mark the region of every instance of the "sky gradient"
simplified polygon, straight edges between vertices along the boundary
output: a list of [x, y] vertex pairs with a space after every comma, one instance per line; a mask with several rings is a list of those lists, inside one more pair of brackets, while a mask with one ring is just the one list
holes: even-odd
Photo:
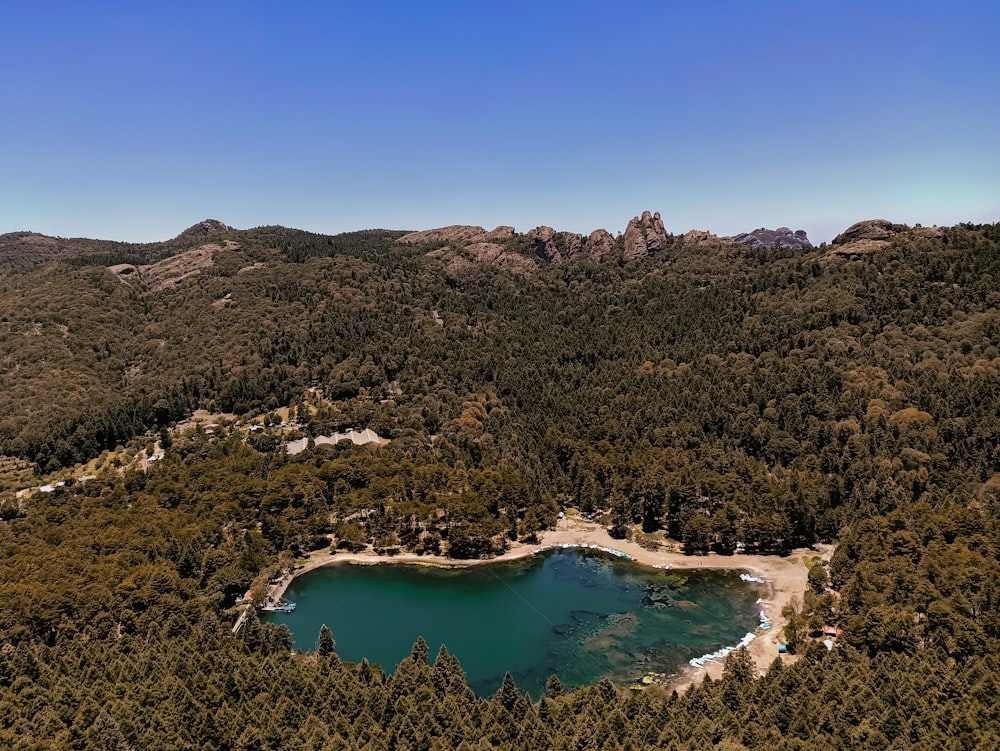
[[660, 211], [669, 232], [705, 229], [725, 236], [763, 226], [806, 229], [813, 242], [827, 241], [854, 221], [876, 218], [924, 225], [1000, 221], [1000, 3], [990, 0], [847, 2], [640, 1], [372, 2], [65, 2], [0, 0], [4, 52], [0, 62], [0, 230], [138, 241], [164, 240], [209, 216], [239, 228], [278, 224], [327, 233], [366, 228], [423, 229], [450, 224], [513, 225], [522, 232], [542, 224], [584, 233], [600, 226], [617, 233], [642, 209]]

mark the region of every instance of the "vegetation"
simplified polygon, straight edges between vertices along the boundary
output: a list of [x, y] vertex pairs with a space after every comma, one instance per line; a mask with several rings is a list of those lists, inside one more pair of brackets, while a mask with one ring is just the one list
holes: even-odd
[[[217, 225], [148, 247], [10, 234], [0, 239], [0, 448], [9, 477], [0, 488], [0, 744], [10, 748], [425, 748], [684, 748], [775, 749], [995, 748], [1000, 745], [997, 675], [1000, 643], [1000, 225], [952, 227], [939, 235], [899, 227], [890, 245], [850, 261], [824, 247], [808, 251], [683, 244], [680, 238], [647, 259], [579, 259], [516, 273], [484, 265], [453, 267], [383, 230], [328, 237], [279, 228], [236, 231]], [[331, 545], [483, 556], [551, 525], [561, 503], [609, 512], [614, 531], [665, 529], [690, 550], [749, 548], [775, 552], [825, 539], [839, 541], [830, 568], [814, 567], [801, 609], [788, 614], [802, 660], [756, 677], [744, 656], [733, 656], [724, 677], [676, 696], [655, 688], [635, 693], [606, 684], [570, 691], [553, 680], [540, 704], [533, 704], [508, 680], [488, 702], [471, 695], [457, 660], [445, 651], [430, 660], [421, 641], [390, 677], [378, 666], [340, 663], [330, 630], [317, 635], [317, 654], [289, 654], [288, 631], [251, 619], [236, 637], [231, 632], [235, 598], [304, 552]], [[29, 464], [46, 476], [146, 435], [159, 436], [166, 456], [144, 472], [106, 467], [95, 478], [18, 500], [12, 491]], [[381, 448], [319, 446], [288, 457], [274, 411], [286, 404], [304, 436], [366, 426], [392, 441]], [[207, 243], [215, 244], [213, 265], [155, 288], [134, 275], [117, 276], [108, 265], [150, 266]], [[171, 430], [196, 408], [267, 418], [264, 430]], [[831, 653], [809, 638], [826, 622], [845, 629]]]

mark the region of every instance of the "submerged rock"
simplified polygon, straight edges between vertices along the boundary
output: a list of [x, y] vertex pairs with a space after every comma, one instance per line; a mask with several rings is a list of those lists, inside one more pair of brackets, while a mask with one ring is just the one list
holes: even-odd
[[668, 607], [676, 607], [677, 603], [669, 593], [658, 587], [649, 587], [641, 600], [641, 604], [645, 607], [661, 608]]

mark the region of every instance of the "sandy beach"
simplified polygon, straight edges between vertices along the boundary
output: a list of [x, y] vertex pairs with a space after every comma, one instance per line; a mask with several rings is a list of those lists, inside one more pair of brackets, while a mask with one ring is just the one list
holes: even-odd
[[[281, 598], [295, 577], [320, 567], [341, 563], [371, 564], [388, 563], [466, 567], [519, 559], [533, 554], [542, 549], [563, 545], [598, 546], [621, 552], [642, 565], [681, 570], [702, 569], [735, 569], [748, 572], [766, 582], [769, 590], [764, 608], [773, 626], [770, 630], [760, 630], [747, 649], [761, 674], [779, 655], [777, 649], [784, 624], [781, 614], [783, 608], [797, 598], [800, 602], [807, 587], [808, 568], [817, 559], [829, 560], [833, 546], [819, 546], [815, 549], [798, 549], [786, 557], [739, 554], [730, 556], [711, 554], [700, 556], [688, 556], [664, 546], [657, 548], [645, 547], [629, 540], [616, 540], [610, 537], [604, 527], [575, 516], [560, 519], [556, 529], [544, 532], [536, 544], [515, 543], [502, 555], [489, 559], [458, 560], [440, 556], [423, 556], [407, 553], [390, 556], [378, 555], [372, 552], [348, 553], [315, 553], [269, 589], [269, 599], [274, 602]], [[711, 660], [701, 668], [687, 667], [680, 676], [670, 682], [669, 687], [682, 690], [710, 675], [715, 679], [721, 676], [723, 668], [722, 660]], [[791, 660], [796, 658], [782, 655], [782, 659]]]

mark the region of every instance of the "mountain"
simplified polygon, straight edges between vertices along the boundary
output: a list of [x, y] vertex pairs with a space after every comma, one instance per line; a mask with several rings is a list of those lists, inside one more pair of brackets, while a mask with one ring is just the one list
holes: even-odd
[[[651, 325], [674, 328], [663, 316], [688, 317], [690, 289], [734, 290], [793, 262], [797, 269], [835, 258], [879, 263], [878, 252], [890, 256], [911, 245], [925, 256], [952, 257], [949, 236], [986, 231], [963, 228], [925, 230], [881, 221], [859, 223], [838, 237], [825, 256], [807, 246], [801, 232], [759, 230], [728, 240], [703, 232], [668, 235], [658, 212], [633, 217], [622, 237], [598, 229], [587, 236], [540, 227], [521, 234], [508, 227], [455, 226], [409, 233], [379, 230], [325, 236], [276, 226], [238, 231], [216, 220], [204, 220], [163, 243], [132, 244], [16, 233], [0, 236], [0, 318], [5, 328], [5, 367], [0, 375], [0, 452], [29, 459], [44, 469], [78, 461], [202, 405], [240, 411], [286, 400], [310, 382], [387, 393], [387, 384], [408, 377], [411, 386], [433, 371], [454, 388], [480, 388], [497, 377], [484, 358], [504, 358], [497, 331], [547, 330], [571, 309], [590, 320], [634, 283], [647, 290], [660, 283], [678, 297], [653, 314], [650, 301], [636, 299], [619, 325], [643, 332]], [[456, 339], [433, 322], [450, 316], [487, 335], [488, 348], [469, 357], [481, 370], [474, 382], [463, 386], [436, 364], [436, 338]], [[854, 271], [829, 269], [810, 294], [820, 300], [816, 321], [867, 320], [869, 303], [844, 286]], [[555, 281], [589, 276], [587, 306], [550, 289]], [[536, 321], [525, 308], [506, 310], [518, 298], [535, 305], [547, 298], [551, 313]], [[490, 303], [486, 285], [513, 291], [511, 300]], [[759, 257], [753, 253], [767, 244], [796, 256]], [[741, 330], [726, 330], [735, 352], [746, 348]], [[664, 336], [654, 334], [636, 350], [645, 351]], [[705, 330], [719, 329], [721, 321], [704, 321]], [[771, 286], [767, 297], [778, 298], [783, 290]], [[609, 355], [598, 350], [595, 362]]]
[[[0, 236], [0, 743], [8, 748], [745, 748], [997, 748], [996, 677], [1000, 668], [1000, 224], [925, 228], [874, 220], [858, 223], [821, 248], [745, 245], [701, 231], [669, 235], [657, 213], [634, 216], [623, 235], [458, 226], [414, 233], [376, 229], [330, 236], [273, 226], [239, 230], [209, 219], [163, 243], [135, 244], [14, 233]], [[790, 554], [810, 567], [797, 604], [785, 612], [781, 639], [796, 655], [763, 668], [737, 653], [720, 676], [678, 696], [663, 688], [563, 687], [555, 680], [537, 705], [505, 678], [493, 700], [472, 696], [457, 659], [445, 650], [429, 665], [425, 643], [389, 675], [376, 665], [340, 663], [325, 633], [323, 656], [292, 651], [287, 630], [251, 616], [234, 635], [236, 597], [288, 573], [303, 555], [336, 547], [488, 558], [577, 512], [595, 514], [608, 533], [701, 555]], [[380, 436], [378, 447], [315, 440], [351, 428]], [[220, 415], [211, 428], [186, 422], [197, 409]], [[836, 545], [828, 566], [808, 545]], [[671, 571], [670, 587], [684, 588], [683, 573]], [[840, 634], [828, 651], [823, 629]]]

